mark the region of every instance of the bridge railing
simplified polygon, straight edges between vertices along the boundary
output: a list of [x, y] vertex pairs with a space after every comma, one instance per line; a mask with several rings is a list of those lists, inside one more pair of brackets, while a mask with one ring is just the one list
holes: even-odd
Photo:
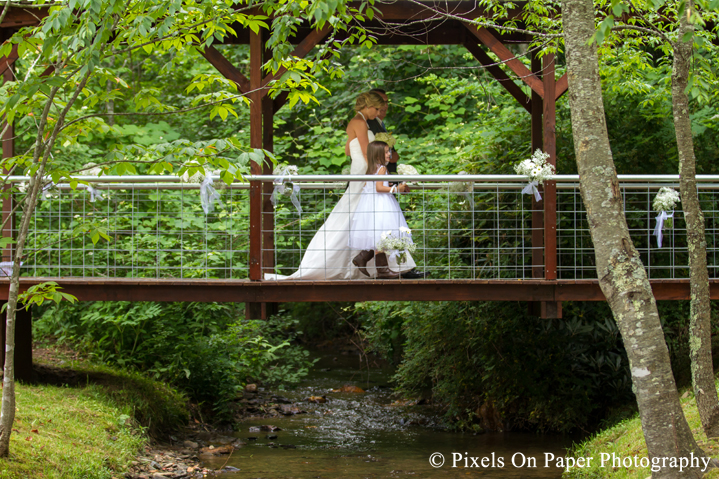
[[[250, 259], [250, 185], [244, 182], [228, 185], [215, 180], [220, 196], [211, 213], [205, 214], [200, 202], [200, 185], [184, 183], [172, 176], [105, 177], [80, 177], [103, 195], [95, 198], [83, 184], [75, 190], [64, 184], [49, 188], [34, 214], [27, 250], [22, 266], [23, 276], [64, 277], [116, 277], [248, 279]], [[557, 176], [557, 210], [556, 251], [547, 251], [544, 243], [532, 246], [543, 226], [531, 224], [544, 209], [529, 196], [521, 193], [527, 179], [512, 175], [422, 175], [391, 178], [411, 182], [412, 192], [397, 196], [418, 248], [412, 256], [420, 269], [431, 272], [435, 279], [532, 279], [543, 269], [543, 258], [552, 253], [556, 258], [558, 279], [588, 279], [596, 277], [592, 243], [576, 176]], [[377, 180], [376, 176], [293, 176], [298, 210], [289, 194], [278, 194], [275, 208], [269, 203], [272, 187], [264, 188], [261, 255], [263, 273], [292, 274], [297, 268], [308, 245], [345, 190], [348, 181]], [[632, 237], [651, 278], [684, 278], [688, 276], [685, 226], [681, 209], [675, 212], [674, 229], [664, 230], [664, 245], [660, 250], [652, 233], [655, 222], [651, 202], [661, 186], [677, 186], [677, 176], [620, 176], [625, 210]], [[719, 222], [719, 176], [700, 176], [700, 198], [705, 215], [710, 277], [718, 277], [719, 245], [715, 239]], [[252, 180], [272, 184], [276, 176], [254, 176]], [[327, 267], [351, 271], [352, 265], [340, 264]], [[23, 177], [10, 177], [13, 182], [28, 181]], [[95, 244], [90, 237], [101, 236]]]

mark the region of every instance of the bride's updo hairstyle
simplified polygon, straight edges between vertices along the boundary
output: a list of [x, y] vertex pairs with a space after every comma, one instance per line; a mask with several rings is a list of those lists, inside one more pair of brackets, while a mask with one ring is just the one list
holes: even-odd
[[385, 101], [378, 93], [374, 92], [366, 92], [361, 94], [357, 97], [355, 107], [355, 111], [360, 111], [366, 108], [370, 107], [374, 107], [379, 109], [385, 105]]
[[367, 165], [368, 165], [366, 174], [372, 175], [376, 174], [379, 166], [385, 166], [385, 148], [389, 146], [387, 143], [380, 141], [373, 141], [368, 144], [367, 153]]

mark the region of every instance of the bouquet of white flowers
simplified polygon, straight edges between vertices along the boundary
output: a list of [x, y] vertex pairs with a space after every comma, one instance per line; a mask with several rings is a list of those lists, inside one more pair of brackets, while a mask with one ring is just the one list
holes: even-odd
[[298, 169], [297, 165], [277, 165], [273, 171], [273, 175], [289, 176], [298, 175]]
[[675, 208], [677, 203], [681, 201], [680, 196], [678, 192], [672, 188], [666, 187], [662, 187], [659, 191], [653, 202], [653, 208], [656, 212], [669, 211], [673, 211]]
[[[681, 201], [679, 193], [672, 188], [666, 187], [662, 187], [659, 191], [653, 202], [653, 209], [660, 214], [656, 217], [657, 223], [654, 230], [654, 234], [657, 238], [658, 247], [662, 248], [662, 231], [665, 226], [669, 229], [673, 228], [673, 222], [674, 210], [677, 203]], [[666, 212], [671, 211], [671, 213]]]
[[378, 251], [388, 253], [390, 259], [397, 258], [397, 263], [402, 264], [406, 262], [407, 258], [407, 252], [412, 253], [416, 250], [416, 246], [413, 242], [411, 236], [411, 230], [405, 227], [399, 227], [399, 238], [391, 231], [382, 232], [380, 241], [377, 243], [376, 247]]
[[411, 165], [405, 164], [398, 164], [397, 167], [397, 173], [400, 175], [417, 175], [419, 174], [416, 168]]
[[396, 143], [396, 139], [394, 138], [390, 132], [381, 132], [376, 135], [375, 136], [375, 141], [381, 141], [385, 143], [391, 148], [393, 148]]
[[411, 165], [405, 164], [398, 164], [397, 167], [397, 173], [400, 175], [417, 175], [419, 174], [416, 168]]
[[555, 173], [555, 167], [546, 161], [551, 155], [544, 153], [541, 149], [537, 149], [531, 157], [514, 166], [515, 172], [519, 175], [526, 175], [529, 179], [529, 184], [521, 192], [525, 194], [534, 194], [536, 201], [541, 201], [541, 196], [536, 186], [542, 184], [551, 178]]

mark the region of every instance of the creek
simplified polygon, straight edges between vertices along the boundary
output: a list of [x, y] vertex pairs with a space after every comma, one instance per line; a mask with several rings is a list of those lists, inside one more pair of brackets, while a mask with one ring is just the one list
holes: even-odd
[[[502, 478], [560, 478], [562, 470], [553, 465], [545, 467], [545, 452], [561, 458], [572, 441], [567, 437], [516, 432], [479, 434], [450, 432], [441, 427], [435, 410], [427, 406], [409, 406], [395, 399], [389, 380], [393, 371], [387, 369], [360, 367], [359, 357], [316, 353], [319, 360], [308, 376], [296, 389], [285, 391], [260, 391], [259, 395], [272, 394], [285, 398], [307, 413], [267, 418], [253, 418], [242, 422], [234, 436], [247, 443], [229, 456], [202, 457], [204, 466], [216, 470], [226, 466], [240, 470], [236, 472], [223, 472], [221, 478], [270, 478], [398, 478], [402, 477], [453, 478], [481, 477]], [[330, 392], [345, 385], [352, 385], [364, 389], [364, 393]], [[326, 396], [327, 402], [322, 404], [308, 403], [305, 399], [311, 396]], [[264, 430], [256, 432], [257, 428], [268, 425], [281, 429], [274, 432]], [[442, 467], [432, 467], [430, 460], [437, 466], [442, 460], [435, 452], [445, 457]], [[537, 467], [529, 467], [530, 458], [535, 458]], [[514, 467], [512, 457], [517, 466], [524, 460], [524, 467]], [[461, 458], [453, 468], [453, 458]]]

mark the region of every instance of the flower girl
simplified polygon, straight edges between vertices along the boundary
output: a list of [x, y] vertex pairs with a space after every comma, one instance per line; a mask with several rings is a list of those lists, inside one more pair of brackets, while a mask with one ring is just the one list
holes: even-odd
[[[407, 224], [397, 200], [392, 193], [396, 191], [404, 192], [408, 190], [407, 185], [403, 183], [389, 187], [388, 181], [366, 182], [350, 225], [349, 247], [354, 250], [362, 250], [352, 261], [364, 275], [369, 276], [366, 267], [368, 261], [374, 256], [376, 251], [375, 263], [377, 270], [377, 278], [384, 279], [396, 279], [400, 275], [388, 269], [388, 260], [386, 254], [378, 250], [378, 244], [389, 235], [399, 238], [408, 232]], [[367, 174], [387, 175], [386, 165], [391, 157], [391, 151], [387, 143], [380, 141], [374, 141], [368, 144], [367, 153]]]

